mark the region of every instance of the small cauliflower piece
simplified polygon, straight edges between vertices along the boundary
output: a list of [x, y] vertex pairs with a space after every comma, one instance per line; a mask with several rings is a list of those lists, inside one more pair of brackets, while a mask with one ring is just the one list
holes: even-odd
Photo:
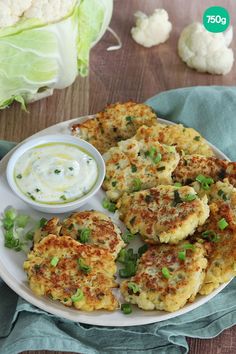
[[154, 13], [148, 17], [148, 16], [139, 10], [135, 15], [136, 19], [136, 27], [131, 28], [131, 33], [132, 37], [137, 43], [146, 47], [150, 47], [163, 43], [167, 40], [172, 29], [172, 25], [168, 18], [168, 13], [163, 9], [155, 9]]
[[191, 68], [195, 69], [200, 72], [207, 72], [211, 74], [222, 74], [224, 75], [230, 72], [234, 61], [234, 55], [232, 49], [228, 47], [232, 39], [232, 26], [225, 34], [221, 33], [212, 33], [207, 31], [201, 23], [196, 22], [185, 27], [180, 36], [178, 43], [178, 52], [181, 59]]

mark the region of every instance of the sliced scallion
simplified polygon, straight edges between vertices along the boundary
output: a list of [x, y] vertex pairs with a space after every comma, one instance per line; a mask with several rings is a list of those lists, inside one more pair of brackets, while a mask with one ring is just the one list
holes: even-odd
[[51, 263], [50, 261], [51, 266], [56, 267], [59, 261], [59, 258], [55, 256], [54, 256], [51, 261]]
[[81, 301], [84, 297], [83, 291], [81, 289], [77, 289], [76, 293], [73, 295], [71, 297], [72, 302], [76, 302]]
[[226, 218], [223, 218], [219, 220], [217, 224], [221, 231], [222, 230], [223, 230], [228, 227], [229, 224], [228, 223], [225, 219]]

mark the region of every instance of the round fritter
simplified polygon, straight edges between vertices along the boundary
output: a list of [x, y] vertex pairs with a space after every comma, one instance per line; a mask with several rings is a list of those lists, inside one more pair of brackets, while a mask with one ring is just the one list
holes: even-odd
[[118, 307], [118, 303], [111, 289], [117, 286], [114, 280], [114, 275], [116, 271], [116, 267], [113, 256], [106, 250], [89, 245], [81, 244], [67, 236], [59, 237], [55, 235], [49, 235], [36, 244], [33, 250], [28, 254], [28, 258], [24, 263], [24, 268], [27, 273], [30, 287], [35, 294], [39, 296], [47, 295], [54, 300], [57, 300], [67, 306], [74, 306], [75, 308], [87, 311], [91, 311], [99, 309], [114, 310]]
[[117, 225], [115, 225], [109, 217], [103, 213], [98, 211], [80, 211], [72, 214], [69, 218], [65, 219], [62, 223], [62, 227], [59, 234], [69, 236], [83, 243], [83, 235], [81, 236], [83, 232], [87, 233], [88, 239], [85, 244], [90, 244], [95, 245], [99, 247], [107, 249], [110, 251], [115, 258], [121, 249], [121, 248], [125, 247], [125, 244], [121, 237], [121, 232]]
[[177, 151], [182, 155], [183, 153], [187, 155], [199, 154], [205, 156], [215, 156], [213, 151], [207, 142], [197, 131], [192, 128], [185, 128], [182, 124], [174, 125], [156, 124], [155, 126], [149, 127], [142, 127], [137, 131], [136, 136], [137, 139], [145, 139], [145, 136], [148, 139], [152, 138], [163, 144], [175, 146]]
[[117, 204], [121, 219], [129, 230], [133, 233], [140, 233], [144, 240], [149, 243], [176, 243], [192, 234], [198, 226], [203, 224], [209, 215], [209, 209], [206, 195], [201, 200], [197, 195], [193, 188], [186, 186], [178, 188], [171, 186], [162, 185], [151, 189], [130, 194], [124, 194]]
[[183, 184], [189, 184], [195, 181], [196, 177], [201, 174], [207, 177], [211, 177], [215, 182], [227, 178], [232, 185], [236, 187], [236, 162], [231, 162], [219, 159], [215, 157], [206, 157], [194, 154], [196, 155], [187, 155], [181, 158], [173, 174], [174, 181], [179, 182]]
[[232, 277], [236, 275], [236, 229], [235, 206], [235, 193], [233, 199], [225, 201], [217, 198], [210, 205], [210, 215], [205, 224], [198, 229], [191, 239], [201, 241], [204, 245], [207, 251], [208, 266], [206, 272], [206, 274], [203, 285], [199, 292], [203, 295], [209, 294], [223, 283], [229, 281]]
[[102, 153], [106, 152], [110, 148], [117, 145], [117, 142], [132, 137], [140, 126], [144, 125], [151, 126], [157, 123], [157, 117], [152, 108], [144, 104], [132, 102], [128, 102], [124, 103], [117, 103], [109, 105], [101, 112], [97, 114], [95, 119], [90, 119], [82, 123], [72, 125], [72, 133], [89, 142], [97, 148]]
[[181, 308], [189, 301], [193, 301], [203, 281], [207, 264], [204, 247], [197, 243], [193, 245], [181, 241], [178, 245], [169, 245], [151, 246], [146, 253], [144, 253], [140, 259], [136, 275], [129, 280], [122, 282], [121, 287], [121, 292], [127, 302], [130, 302], [145, 310], [163, 310], [173, 312]]
[[172, 180], [171, 175], [179, 161], [179, 156], [174, 147], [159, 144], [157, 141], [150, 140], [146, 141], [142, 140], [138, 141], [134, 138], [119, 142], [118, 146], [110, 149], [105, 155], [106, 165], [106, 176], [102, 187], [107, 191], [108, 198], [115, 201], [125, 192], [130, 192], [154, 187], [159, 184], [172, 184]]

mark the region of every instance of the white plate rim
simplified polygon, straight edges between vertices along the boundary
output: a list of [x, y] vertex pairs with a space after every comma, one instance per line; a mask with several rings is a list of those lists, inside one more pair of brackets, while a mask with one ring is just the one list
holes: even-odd
[[[48, 313], [75, 322], [99, 326], [116, 327], [122, 327], [142, 325], [160, 322], [166, 320], [182, 315], [191, 311], [206, 303], [214, 297], [226, 287], [231, 280], [228, 282], [223, 284], [210, 294], [205, 296], [199, 296], [201, 297], [192, 303], [186, 305], [181, 309], [175, 312], [162, 314], [158, 316], [150, 316], [147, 314], [152, 314], [158, 311], [139, 311], [148, 315], [146, 317], [136, 318], [122, 315], [123, 323], [112, 320], [112, 316], [115, 312], [98, 311], [89, 313], [76, 310], [71, 310], [75, 312], [76, 316], [71, 315], [71, 313], [66, 311], [67, 308], [61, 304], [55, 305], [56, 302], [43, 297], [37, 297], [31, 292], [28, 293], [25, 289], [25, 285], [21, 286], [21, 284], [15, 283], [15, 279], [12, 275], [6, 268], [0, 258], [0, 276], [9, 287], [20, 296], [31, 304]], [[36, 133], [23, 141], [4, 156], [0, 163], [0, 167], [6, 164], [11, 154], [19, 145], [32, 138], [45, 135], [53, 132], [57, 134], [71, 134], [70, 128], [73, 124], [81, 122], [87, 119], [94, 119], [94, 114], [89, 116], [84, 116], [61, 122], [42, 130], [42, 131]], [[207, 141], [209, 145], [219, 157], [226, 160], [230, 159], [211, 143]], [[176, 123], [161, 118], [157, 118], [159, 123], [170, 125], [176, 125]]]

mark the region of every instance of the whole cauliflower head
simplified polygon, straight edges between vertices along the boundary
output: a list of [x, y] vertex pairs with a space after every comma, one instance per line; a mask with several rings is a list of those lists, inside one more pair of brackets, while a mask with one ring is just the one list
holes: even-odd
[[222, 74], [224, 75], [230, 72], [234, 61], [234, 54], [232, 49], [228, 48], [233, 37], [232, 26], [225, 34], [221, 33], [212, 33], [207, 31], [201, 23], [196, 22], [185, 27], [180, 36], [178, 43], [178, 52], [181, 59], [191, 68], [195, 69], [200, 72], [207, 72], [213, 74]]
[[172, 29], [172, 25], [168, 18], [168, 13], [163, 9], [155, 9], [154, 13], [148, 17], [147, 15], [140, 11], [135, 14], [136, 19], [136, 27], [131, 28], [131, 34], [133, 38], [137, 43], [142, 45], [148, 47], [154, 46], [165, 42], [169, 37], [170, 33]]

